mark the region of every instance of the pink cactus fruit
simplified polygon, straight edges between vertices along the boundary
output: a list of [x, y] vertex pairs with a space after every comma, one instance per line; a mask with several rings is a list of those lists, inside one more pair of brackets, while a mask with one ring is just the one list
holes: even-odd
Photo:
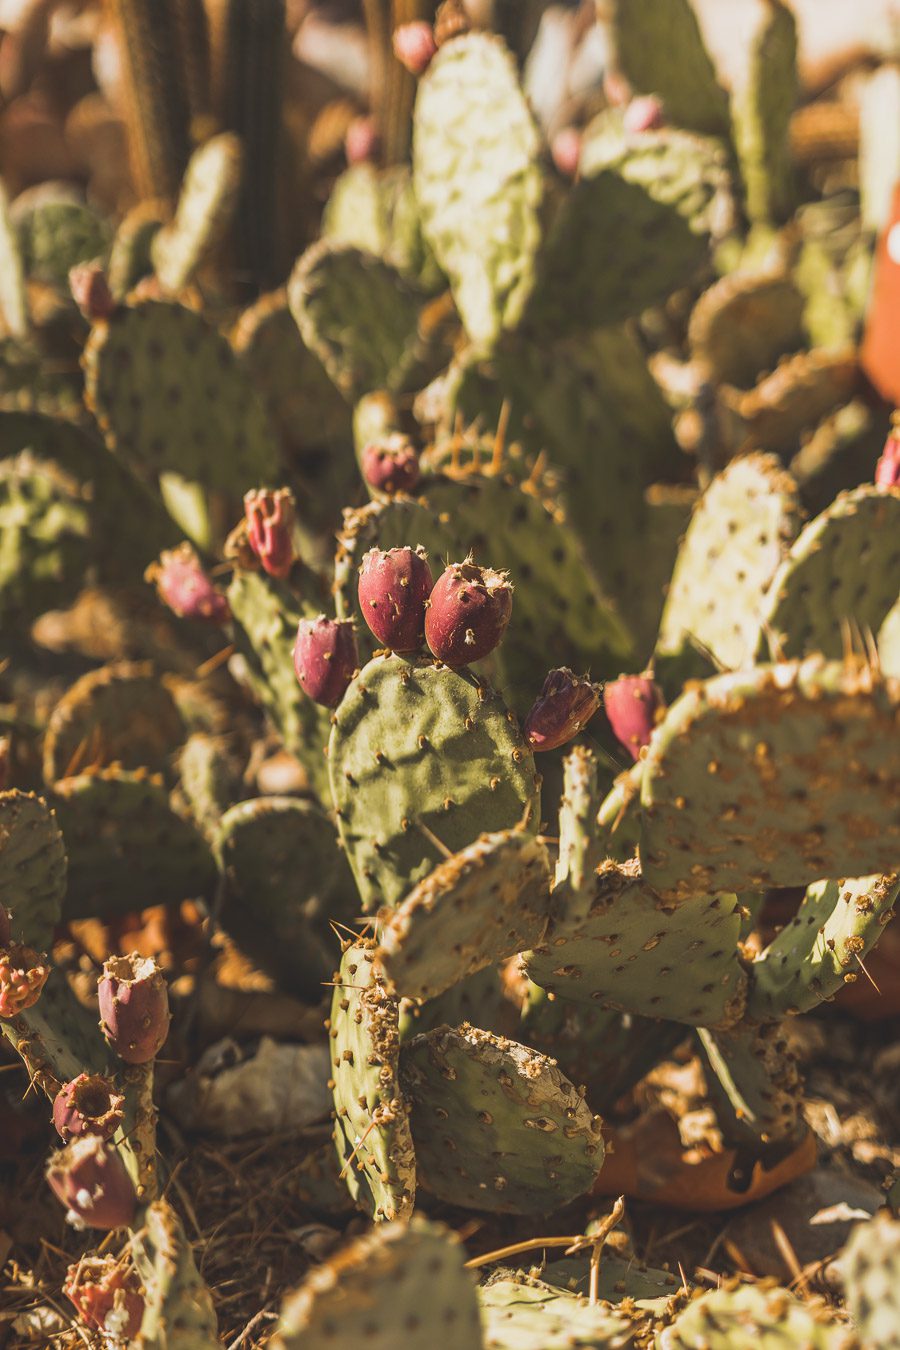
[[279, 579], [286, 579], [290, 572], [294, 559], [293, 536], [295, 521], [295, 501], [289, 489], [284, 488], [273, 491], [261, 489], [249, 491], [244, 498], [245, 515], [249, 544], [265, 571], [270, 575]]
[[603, 693], [604, 708], [611, 727], [617, 739], [629, 752], [635, 760], [639, 759], [642, 748], [648, 744], [657, 719], [658, 712], [664, 705], [661, 691], [649, 672], [638, 675], [624, 675], [605, 685]]
[[62, 1290], [75, 1308], [82, 1321], [88, 1328], [104, 1333], [117, 1343], [128, 1342], [138, 1336], [143, 1318], [145, 1305], [144, 1292], [136, 1271], [113, 1256], [100, 1257], [82, 1257], [78, 1263], [69, 1266]]
[[335, 707], [341, 700], [358, 666], [358, 654], [352, 622], [331, 620], [323, 614], [312, 620], [300, 620], [293, 653], [295, 673], [304, 692], [314, 701], [326, 707]]
[[645, 95], [632, 98], [623, 112], [623, 125], [626, 132], [639, 134], [647, 131], [660, 129], [666, 125], [664, 106], [661, 100], [655, 95]]
[[8, 947], [11, 942], [11, 921], [9, 912], [0, 901], [0, 949]]
[[582, 134], [576, 127], [565, 127], [556, 133], [552, 139], [550, 149], [553, 162], [557, 170], [563, 177], [574, 178], [578, 171], [582, 146]]
[[117, 306], [109, 287], [106, 274], [102, 266], [97, 263], [81, 263], [69, 270], [68, 278], [71, 294], [83, 316], [91, 323], [110, 318]]
[[527, 742], [536, 751], [550, 751], [568, 743], [580, 732], [597, 710], [601, 700], [600, 687], [592, 683], [585, 677], [578, 677], [569, 669], [564, 667], [552, 671], [547, 675], [540, 693], [525, 720], [524, 729]]
[[62, 1149], [51, 1155], [47, 1166], [46, 1177], [53, 1191], [79, 1224], [103, 1230], [110, 1230], [128, 1226], [132, 1223], [137, 1206], [137, 1196], [133, 1182], [118, 1151], [96, 1135], [88, 1134], [74, 1139]]
[[393, 33], [393, 52], [399, 62], [412, 74], [417, 77], [422, 75], [430, 63], [437, 49], [432, 26], [424, 21], [412, 21], [398, 26]]
[[104, 964], [103, 973], [98, 983], [98, 998], [101, 1017], [101, 1028], [109, 1044], [124, 1061], [131, 1064], [147, 1063], [157, 1055], [167, 1037], [170, 1017], [166, 982], [154, 959], [133, 952], [126, 956], [112, 956]]
[[64, 1085], [55, 1097], [52, 1110], [54, 1126], [65, 1144], [85, 1134], [94, 1134], [105, 1140], [110, 1139], [123, 1119], [124, 1097], [116, 1092], [112, 1081], [102, 1076], [82, 1073]]
[[49, 975], [50, 968], [46, 958], [27, 946], [9, 941], [0, 947], [0, 1018], [10, 1018], [31, 1007], [36, 1003]]
[[350, 122], [345, 135], [345, 153], [348, 164], [352, 165], [372, 161], [375, 157], [378, 147], [378, 134], [374, 118], [369, 116], [357, 116]]
[[401, 547], [385, 551], [375, 548], [366, 553], [360, 566], [358, 594], [360, 607], [366, 622], [379, 642], [397, 653], [417, 651], [424, 644], [426, 604], [433, 588], [433, 580], [426, 553], [420, 548]]
[[481, 659], [492, 651], [500, 643], [511, 616], [513, 590], [508, 573], [480, 567], [469, 558], [462, 562], [448, 566], [433, 588], [426, 613], [425, 633], [428, 646], [436, 659], [451, 667], [459, 667]]
[[225, 624], [230, 618], [230, 609], [226, 598], [215, 587], [205, 571], [193, 546], [186, 541], [174, 549], [162, 551], [158, 561], [150, 564], [145, 571], [145, 580], [155, 585], [160, 600], [178, 617], [204, 621], [214, 624]]
[[399, 493], [410, 493], [417, 487], [420, 477], [419, 456], [411, 441], [404, 435], [397, 433], [381, 440], [366, 444], [361, 455], [361, 464], [363, 476], [370, 487], [389, 496]]
[[895, 488], [900, 487], [900, 409], [893, 413], [891, 427], [881, 456], [877, 463], [875, 471], [875, 484], [880, 488]]

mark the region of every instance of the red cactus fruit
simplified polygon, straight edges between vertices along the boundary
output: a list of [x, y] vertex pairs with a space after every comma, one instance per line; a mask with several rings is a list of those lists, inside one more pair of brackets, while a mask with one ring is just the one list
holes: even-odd
[[137, 1206], [137, 1197], [133, 1183], [119, 1152], [97, 1136], [88, 1134], [75, 1139], [49, 1158], [46, 1177], [55, 1194], [80, 1224], [109, 1231], [132, 1224]]
[[362, 452], [361, 463], [363, 476], [370, 487], [387, 495], [412, 492], [418, 484], [420, 477], [419, 457], [415, 448], [406, 436], [398, 433], [366, 445]]
[[569, 669], [564, 667], [552, 671], [547, 675], [540, 694], [526, 717], [524, 728], [527, 743], [536, 751], [550, 751], [568, 743], [579, 733], [598, 709], [601, 699], [600, 688], [585, 677], [578, 677]]
[[64, 1085], [54, 1099], [52, 1111], [54, 1125], [65, 1144], [82, 1135], [93, 1134], [105, 1140], [111, 1137], [123, 1119], [124, 1097], [116, 1092], [112, 1081], [102, 1076], [83, 1073]]
[[130, 1341], [138, 1335], [144, 1315], [144, 1293], [136, 1271], [113, 1256], [101, 1257], [82, 1257], [78, 1263], [69, 1266], [63, 1286], [63, 1291], [74, 1306], [84, 1324], [91, 1329], [105, 1333], [119, 1342]]
[[193, 546], [185, 540], [177, 549], [163, 551], [158, 562], [151, 563], [144, 572], [145, 580], [155, 585], [160, 599], [178, 617], [205, 621], [215, 624], [225, 624], [230, 618], [230, 609], [226, 598], [215, 587], [205, 571]]
[[326, 707], [334, 707], [340, 702], [358, 666], [357, 648], [352, 622], [328, 619], [323, 613], [314, 620], [300, 620], [293, 655], [296, 676], [305, 693], [314, 701]]
[[70, 269], [68, 277], [71, 294], [83, 316], [91, 323], [109, 319], [117, 306], [109, 287], [105, 271], [98, 263], [81, 263]]
[[46, 958], [27, 946], [9, 941], [0, 948], [0, 1018], [10, 1018], [31, 1007], [36, 1003], [49, 975], [49, 967]]
[[413, 21], [398, 26], [394, 31], [392, 40], [394, 54], [400, 63], [412, 74], [417, 77], [421, 76], [427, 68], [437, 49], [432, 26], [424, 21]]
[[351, 165], [370, 161], [374, 159], [378, 148], [378, 134], [374, 118], [367, 116], [357, 116], [350, 122], [345, 135], [345, 153], [347, 161]]
[[434, 585], [426, 554], [421, 548], [402, 547], [383, 551], [376, 548], [367, 552], [362, 561], [358, 589], [360, 608], [369, 627], [381, 643], [397, 652], [414, 652], [424, 644], [426, 604]]
[[273, 492], [268, 490], [251, 490], [244, 496], [244, 504], [249, 544], [265, 571], [276, 578], [284, 579], [289, 575], [294, 558], [293, 535], [295, 520], [295, 505], [293, 496], [289, 489], [283, 488]]
[[5, 948], [11, 943], [11, 924], [9, 912], [1, 902], [0, 904], [0, 948]]
[[582, 146], [582, 136], [579, 130], [574, 127], [565, 127], [556, 133], [552, 140], [550, 147], [552, 159], [557, 170], [563, 177], [574, 178], [578, 171]]
[[882, 454], [876, 465], [875, 474], [875, 485], [881, 488], [893, 488], [900, 487], [900, 409], [893, 413], [891, 427]]
[[166, 982], [154, 959], [133, 952], [126, 956], [112, 956], [104, 964], [103, 973], [97, 985], [102, 1029], [109, 1044], [125, 1062], [133, 1064], [147, 1063], [155, 1057], [166, 1040], [170, 1019]]
[[662, 128], [666, 123], [664, 105], [656, 95], [644, 95], [633, 98], [624, 110], [623, 125], [626, 132], [633, 133], [641, 133]]
[[425, 633], [428, 645], [435, 658], [451, 667], [462, 666], [483, 658], [499, 644], [509, 622], [512, 609], [512, 590], [507, 573], [479, 567], [470, 558], [461, 563], [449, 565], [433, 588], [426, 613]]
[[641, 749], [648, 744], [657, 719], [657, 713], [663, 705], [662, 692], [647, 672], [634, 676], [624, 675], [606, 685], [603, 692], [604, 706], [609, 723], [617, 739], [631, 754], [636, 761], [639, 757]]

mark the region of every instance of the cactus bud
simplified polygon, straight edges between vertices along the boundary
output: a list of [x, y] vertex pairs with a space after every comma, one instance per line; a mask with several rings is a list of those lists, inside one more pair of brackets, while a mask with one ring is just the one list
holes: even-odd
[[387, 495], [413, 491], [419, 482], [420, 474], [418, 452], [406, 436], [397, 433], [382, 440], [368, 443], [362, 451], [361, 462], [363, 476], [370, 487]]
[[891, 427], [881, 456], [877, 463], [875, 471], [875, 484], [881, 488], [893, 488], [900, 487], [900, 410], [896, 410], [892, 417]]
[[639, 757], [641, 749], [649, 742], [657, 717], [658, 710], [664, 706], [661, 692], [648, 672], [634, 677], [625, 675], [606, 685], [603, 692], [604, 706], [609, 723], [617, 739], [631, 754], [636, 761]]
[[244, 496], [244, 504], [249, 544], [265, 571], [276, 578], [285, 579], [289, 574], [294, 560], [293, 531], [295, 520], [295, 505], [293, 496], [289, 489], [283, 488], [274, 492], [266, 490], [251, 490]]
[[49, 967], [45, 958], [30, 948], [21, 944], [10, 942], [0, 947], [0, 1018], [10, 1018], [31, 1007], [36, 1003], [49, 975]]
[[582, 144], [582, 134], [574, 127], [566, 127], [557, 132], [552, 141], [550, 148], [554, 165], [559, 173], [565, 178], [574, 178], [578, 171], [580, 160]]
[[68, 275], [70, 290], [76, 304], [85, 319], [90, 323], [109, 319], [116, 307], [116, 303], [110, 291], [104, 268], [96, 263], [82, 263], [71, 268]]
[[82, 1073], [62, 1087], [54, 1099], [52, 1111], [54, 1125], [63, 1141], [67, 1144], [71, 1139], [93, 1133], [106, 1141], [111, 1137], [123, 1118], [124, 1097], [116, 1093], [110, 1080], [102, 1076]]
[[4, 948], [8, 947], [11, 941], [11, 924], [9, 912], [0, 901], [0, 948]]
[[348, 164], [352, 165], [374, 160], [378, 146], [378, 134], [374, 118], [367, 116], [357, 116], [350, 122], [345, 135], [345, 153]]
[[160, 599], [178, 617], [207, 621], [216, 624], [224, 624], [230, 619], [230, 609], [226, 598], [216, 589], [204, 570], [197, 554], [191, 544], [185, 541], [176, 549], [163, 551], [158, 562], [151, 563], [144, 572], [145, 580], [155, 585]]
[[393, 33], [393, 51], [397, 59], [412, 75], [419, 77], [424, 73], [437, 50], [437, 46], [431, 25], [424, 21], [413, 21], [398, 26]]
[[512, 608], [512, 590], [507, 573], [477, 566], [469, 557], [462, 563], [449, 565], [433, 588], [427, 608], [425, 629], [428, 646], [436, 659], [451, 667], [462, 666], [481, 659], [499, 644], [510, 619]]
[[135, 1188], [119, 1152], [96, 1135], [85, 1135], [75, 1139], [50, 1157], [46, 1173], [47, 1180], [57, 1197], [75, 1217], [75, 1223], [109, 1231], [132, 1224], [137, 1204]]
[[101, 1257], [82, 1257], [79, 1262], [68, 1267], [62, 1289], [87, 1327], [104, 1333], [117, 1342], [130, 1341], [139, 1334], [145, 1306], [142, 1286], [135, 1270], [122, 1264], [121, 1259], [111, 1256]]
[[147, 1063], [154, 1058], [166, 1040], [170, 1020], [167, 985], [154, 959], [133, 952], [126, 956], [113, 956], [106, 961], [98, 985], [98, 995], [102, 1030], [109, 1044], [125, 1062], [133, 1064]]
[[362, 559], [358, 592], [360, 607], [367, 624], [381, 643], [397, 652], [414, 652], [424, 644], [426, 604], [433, 587], [433, 580], [426, 555], [421, 548], [402, 547], [388, 550], [370, 549]]
[[664, 107], [660, 99], [654, 95], [645, 95], [632, 98], [623, 112], [623, 125], [626, 132], [637, 134], [652, 130], [657, 130], [665, 126], [666, 122]]
[[550, 671], [545, 680], [541, 692], [527, 715], [524, 726], [526, 741], [536, 751], [549, 751], [566, 744], [578, 734], [598, 709], [601, 699], [599, 686], [593, 684], [586, 678], [579, 678], [566, 667]]
[[330, 620], [323, 614], [312, 620], [300, 620], [293, 655], [296, 676], [305, 693], [314, 701], [326, 707], [334, 707], [340, 702], [358, 665], [356, 641], [351, 621]]

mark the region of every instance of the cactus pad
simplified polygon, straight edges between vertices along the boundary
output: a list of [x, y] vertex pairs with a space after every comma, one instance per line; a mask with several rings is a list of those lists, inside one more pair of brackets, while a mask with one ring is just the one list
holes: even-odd
[[9, 202], [5, 187], [0, 180], [0, 318], [6, 331], [13, 338], [20, 339], [25, 337], [28, 326], [27, 298], [22, 260], [17, 233], [9, 213]]
[[663, 897], [678, 899], [721, 889], [754, 890], [891, 870], [900, 855], [900, 813], [888, 787], [900, 774], [900, 751], [896, 734], [900, 697], [900, 684], [880, 681], [867, 667], [808, 659], [714, 678], [687, 691], [670, 709], [656, 730], [643, 766], [641, 848], [644, 877]]
[[441, 857], [428, 835], [432, 832], [446, 848], [457, 852], [467, 847], [480, 833], [510, 829], [528, 817], [536, 828], [538, 783], [532, 757], [516, 721], [497, 694], [467, 672], [389, 655], [374, 658], [355, 678], [334, 715], [328, 758], [332, 794], [340, 831], [366, 910], [398, 905], [414, 885], [430, 873]]
[[380, 934], [379, 962], [390, 984], [403, 997], [429, 1000], [463, 979], [538, 942], [546, 926], [549, 908], [550, 870], [546, 847], [530, 834], [516, 830], [480, 836], [471, 846], [440, 863], [388, 918]]
[[63, 292], [68, 289], [68, 273], [76, 264], [100, 258], [106, 253], [109, 242], [108, 228], [103, 220], [84, 202], [62, 185], [44, 184], [23, 193], [13, 202], [10, 213], [17, 232], [25, 275], [29, 280], [44, 282]]
[[840, 1259], [847, 1303], [862, 1345], [876, 1347], [880, 1350], [897, 1350], [900, 1345], [900, 1303], [898, 1299], [897, 1267], [900, 1262], [900, 1222], [881, 1211], [869, 1221], [855, 1227]]
[[24, 449], [19, 455], [0, 461], [0, 620], [5, 630], [34, 618], [51, 605], [70, 602], [80, 588], [92, 555], [90, 505], [82, 484], [65, 473], [59, 466]]
[[165, 1200], [159, 1200], [143, 1210], [140, 1232], [133, 1244], [135, 1263], [145, 1288], [145, 1309], [140, 1331], [132, 1343], [136, 1350], [216, 1350], [220, 1343], [217, 1334], [217, 1321], [212, 1299], [197, 1269], [188, 1239], [174, 1210]]
[[784, 223], [792, 213], [795, 195], [789, 129], [799, 91], [797, 63], [797, 22], [791, 9], [779, 0], [769, 0], [763, 8], [763, 18], [753, 41], [746, 85], [732, 101], [734, 139], [744, 184], [747, 215], [752, 222]]
[[386, 989], [384, 979], [375, 962], [371, 941], [346, 946], [335, 981], [329, 1028], [335, 1115], [334, 1139], [349, 1189], [361, 1208], [378, 1220], [407, 1219], [412, 1212], [416, 1187], [415, 1160], [406, 1104], [398, 1080], [399, 1052], [398, 1006]]
[[503, 329], [515, 327], [533, 281], [533, 260], [540, 243], [539, 213], [543, 194], [538, 131], [521, 90], [512, 58], [501, 41], [484, 34], [470, 33], [444, 45], [419, 84], [415, 110], [413, 156], [415, 193], [421, 210], [423, 231], [441, 268], [448, 275], [456, 304], [469, 337], [476, 342], [493, 345]]
[[483, 1325], [485, 1350], [623, 1350], [634, 1343], [631, 1320], [616, 1309], [601, 1305], [590, 1306], [586, 1300], [537, 1281], [502, 1278], [504, 1272], [498, 1272], [498, 1277], [478, 1290]]
[[174, 220], [155, 234], [150, 249], [152, 262], [160, 282], [165, 290], [176, 293], [192, 280], [197, 270], [228, 229], [236, 209], [242, 164], [242, 149], [240, 139], [232, 133], [225, 132], [208, 139], [192, 156], [187, 165]]
[[789, 1350], [801, 1344], [805, 1350], [852, 1350], [853, 1341], [846, 1328], [835, 1322], [824, 1308], [819, 1310], [809, 1302], [802, 1302], [786, 1289], [756, 1284], [747, 1284], [705, 1292], [694, 1300], [671, 1326], [661, 1332], [658, 1340], [659, 1350], [693, 1350], [702, 1345], [705, 1350]]
[[564, 764], [564, 783], [559, 816], [559, 850], [554, 882], [554, 906], [557, 912], [564, 910], [569, 923], [589, 914], [594, 899], [596, 870], [608, 855], [597, 819], [602, 803], [598, 782], [597, 760], [592, 751], [583, 746], [576, 746], [567, 754]]
[[879, 630], [877, 643], [880, 665], [885, 675], [900, 678], [900, 600], [898, 598], [885, 618]]
[[415, 1038], [402, 1048], [400, 1078], [409, 1099], [419, 1181], [438, 1198], [470, 1209], [502, 1213], [548, 1213], [589, 1190], [603, 1162], [604, 1152], [599, 1118], [593, 1116], [579, 1091], [560, 1073], [553, 1061], [526, 1047], [464, 1024], [460, 1029], [438, 1028]]
[[791, 279], [776, 271], [767, 273], [739, 272], [724, 276], [703, 293], [691, 313], [688, 334], [692, 359], [703, 363], [715, 381], [750, 389], [761, 374], [773, 368], [781, 356], [802, 347], [804, 298]]
[[[729, 1030], [700, 1029], [698, 1038], [710, 1072], [706, 1072], [707, 1085], [726, 1147], [749, 1150], [751, 1156], [776, 1161], [787, 1147], [795, 1146], [805, 1128], [802, 1115], [802, 1086], [795, 1055], [791, 1052], [778, 1024], [768, 1023], [761, 1025], [746, 1023]], [[732, 1179], [733, 1188], [739, 1191], [749, 1178], [745, 1173], [743, 1179]]]
[[39, 950], [47, 950], [60, 917], [66, 886], [66, 856], [64, 842], [53, 811], [42, 798], [32, 794], [14, 790], [0, 793], [0, 895], [2, 902], [13, 914], [13, 937]]
[[443, 1350], [476, 1350], [481, 1344], [480, 1320], [474, 1279], [464, 1267], [464, 1252], [454, 1232], [416, 1216], [409, 1224], [387, 1223], [358, 1238], [309, 1274], [301, 1286], [286, 1297], [272, 1350], [332, 1350], [336, 1343], [367, 1346], [367, 1350], [429, 1350], [438, 1341]]

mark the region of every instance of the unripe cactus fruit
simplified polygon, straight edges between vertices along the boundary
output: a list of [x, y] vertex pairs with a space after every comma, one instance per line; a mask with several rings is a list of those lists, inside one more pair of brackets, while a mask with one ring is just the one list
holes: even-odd
[[137, 1197], [133, 1182], [118, 1151], [95, 1135], [85, 1135], [74, 1140], [50, 1157], [46, 1172], [47, 1180], [59, 1200], [84, 1225], [105, 1231], [128, 1226], [132, 1223], [137, 1206]]
[[155, 585], [160, 600], [178, 617], [205, 621], [222, 625], [231, 618], [227, 599], [215, 587], [207, 575], [193, 546], [185, 540], [177, 549], [163, 551], [158, 561], [150, 564], [144, 574], [145, 580]]
[[368, 443], [362, 451], [361, 462], [363, 476], [370, 487], [386, 495], [412, 492], [418, 484], [420, 478], [419, 455], [409, 439], [399, 432], [381, 440]]
[[900, 487], [900, 409], [893, 413], [891, 427], [881, 456], [877, 463], [875, 471], [875, 485], [881, 488], [893, 488]]
[[426, 554], [421, 548], [400, 547], [385, 551], [375, 548], [365, 554], [360, 567], [358, 592], [360, 608], [369, 627], [380, 642], [394, 651], [402, 653], [417, 651], [424, 644], [426, 604], [434, 585]]
[[564, 667], [552, 671], [547, 675], [540, 693], [525, 719], [524, 730], [527, 742], [534, 751], [549, 751], [566, 744], [578, 734], [598, 709], [601, 699], [600, 688], [585, 677], [578, 677], [569, 669]]
[[392, 40], [394, 54], [400, 63], [412, 74], [417, 77], [423, 74], [437, 50], [437, 46], [431, 25], [424, 21], [413, 21], [398, 26], [394, 31]]
[[367, 116], [358, 116], [350, 122], [345, 135], [345, 153], [347, 161], [351, 165], [370, 161], [374, 159], [378, 146], [378, 134], [374, 118]]
[[102, 1076], [82, 1073], [64, 1085], [55, 1097], [52, 1110], [53, 1122], [64, 1144], [82, 1135], [93, 1134], [107, 1141], [112, 1136], [123, 1118], [124, 1097], [116, 1093], [112, 1081]]
[[287, 579], [294, 559], [293, 534], [295, 519], [295, 505], [293, 496], [289, 489], [283, 488], [273, 492], [268, 490], [251, 490], [245, 494], [244, 503], [248, 542], [265, 571], [270, 575], [280, 579]]
[[449, 565], [433, 588], [426, 615], [425, 632], [428, 645], [434, 657], [449, 667], [459, 667], [481, 659], [493, 650], [500, 642], [510, 619], [512, 608], [512, 590], [507, 573], [477, 566], [470, 558], [461, 563]]
[[314, 701], [326, 707], [335, 707], [341, 700], [358, 665], [358, 654], [352, 622], [331, 620], [323, 614], [312, 620], [300, 620], [294, 650], [294, 667], [297, 678], [304, 692]]
[[0, 903], [0, 948], [5, 948], [11, 943], [11, 929], [10, 914], [2, 903]]
[[10, 942], [0, 948], [0, 1018], [11, 1018], [34, 1005], [37, 1001], [49, 975], [49, 967], [45, 958], [29, 947], [16, 943]]
[[71, 294], [82, 315], [91, 323], [109, 319], [117, 306], [110, 290], [104, 268], [97, 263], [83, 263], [75, 266], [69, 271], [68, 277]]
[[648, 672], [634, 676], [624, 675], [606, 685], [603, 692], [604, 708], [611, 727], [617, 739], [631, 754], [636, 761], [639, 757], [641, 749], [648, 744], [657, 719], [658, 710], [663, 706], [662, 693]]
[[167, 1037], [170, 1020], [167, 985], [154, 959], [134, 952], [126, 956], [113, 956], [106, 961], [97, 987], [102, 1029], [109, 1044], [125, 1062], [133, 1064], [147, 1063], [155, 1057]]
[[563, 177], [572, 178], [576, 176], [579, 167], [582, 145], [582, 136], [580, 131], [574, 127], [567, 127], [562, 129], [553, 137], [550, 148], [554, 166]]
[[119, 1342], [132, 1340], [138, 1334], [143, 1318], [145, 1305], [142, 1286], [135, 1270], [123, 1264], [119, 1258], [107, 1257], [82, 1257], [78, 1263], [69, 1266], [62, 1290], [76, 1309], [83, 1323], [89, 1328], [105, 1333]]
[[665, 126], [666, 122], [664, 107], [662, 102], [656, 95], [644, 95], [633, 98], [624, 110], [623, 125], [626, 132], [633, 133], [640, 133], [652, 130], [657, 130]]

